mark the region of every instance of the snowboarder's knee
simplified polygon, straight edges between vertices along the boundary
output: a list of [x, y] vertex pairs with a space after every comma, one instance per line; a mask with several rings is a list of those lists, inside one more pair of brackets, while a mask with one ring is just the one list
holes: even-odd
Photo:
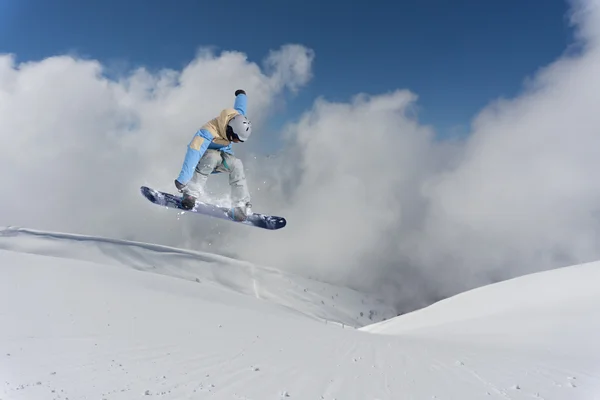
[[211, 149], [208, 149], [205, 153], [200, 160], [196, 168], [197, 172], [204, 175], [208, 175], [212, 173], [221, 160], [221, 156], [219, 152]]
[[228, 159], [230, 178], [230, 182], [232, 183], [241, 181], [245, 180], [244, 168], [243, 163], [239, 158], [233, 158], [229, 160]]
[[239, 171], [237, 172], [243, 171], [243, 162], [238, 158], [233, 158], [229, 160], [228, 160], [230, 164], [230, 168], [232, 172], [235, 171]]

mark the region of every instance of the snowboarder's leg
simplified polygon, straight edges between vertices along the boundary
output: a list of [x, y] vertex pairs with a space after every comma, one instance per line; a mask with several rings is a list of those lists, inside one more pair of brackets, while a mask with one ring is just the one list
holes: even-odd
[[185, 188], [184, 193], [183, 200], [187, 203], [195, 202], [197, 199], [206, 197], [204, 190], [209, 176], [222, 161], [220, 152], [216, 150], [208, 149], [199, 161], [195, 169], [193, 176]]
[[223, 162], [222, 166], [229, 172], [229, 182], [231, 190], [232, 206], [235, 220], [244, 218], [251, 213], [251, 197], [249, 193], [248, 187], [243, 164], [241, 160], [233, 155], [225, 152], [222, 152]]
[[229, 173], [229, 181], [231, 192], [232, 203], [234, 206], [247, 204], [251, 200], [248, 188], [244, 169], [242, 161], [238, 158], [230, 154], [223, 152], [223, 167], [225, 167]]

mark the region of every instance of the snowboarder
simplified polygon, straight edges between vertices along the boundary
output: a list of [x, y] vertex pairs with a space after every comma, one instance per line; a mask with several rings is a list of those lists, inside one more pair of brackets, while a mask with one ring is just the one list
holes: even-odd
[[182, 206], [189, 210], [193, 209], [197, 200], [204, 194], [204, 188], [210, 174], [224, 172], [228, 173], [232, 200], [232, 214], [234, 219], [243, 221], [252, 213], [249, 193], [242, 161], [233, 154], [232, 143], [244, 143], [249, 137], [252, 130], [251, 123], [246, 116], [247, 102], [247, 96], [245, 90], [239, 89], [235, 91], [235, 100], [233, 108], [226, 108], [216, 117], [205, 124], [197, 131], [188, 145], [187, 150], [181, 171], [178, 177], [174, 182], [178, 191], [183, 193]]

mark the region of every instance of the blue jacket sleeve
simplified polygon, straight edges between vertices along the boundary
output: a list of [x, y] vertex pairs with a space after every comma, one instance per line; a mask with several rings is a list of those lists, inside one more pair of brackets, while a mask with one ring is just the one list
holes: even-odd
[[247, 95], [245, 94], [240, 94], [236, 96], [234, 104], [234, 109], [240, 113], [241, 114], [245, 116], [247, 111]]
[[214, 138], [207, 130], [199, 129], [194, 136], [188, 145], [187, 151], [185, 157], [180, 173], [177, 179], [180, 183], [185, 184], [193, 177], [194, 171], [199, 161]]

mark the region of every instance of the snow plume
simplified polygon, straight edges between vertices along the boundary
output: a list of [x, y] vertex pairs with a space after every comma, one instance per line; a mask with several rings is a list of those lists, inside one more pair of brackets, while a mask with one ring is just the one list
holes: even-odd
[[[66, 56], [16, 66], [10, 55], [0, 58], [0, 183], [6, 195], [0, 199], [0, 224], [136, 239], [218, 252], [386, 295], [403, 312], [469, 288], [531, 272], [600, 258], [599, 228], [600, 182], [595, 175], [600, 168], [600, 114], [596, 111], [600, 98], [599, 0], [574, 3], [573, 20], [579, 30], [577, 52], [570, 52], [535, 74], [518, 97], [495, 101], [474, 118], [470, 135], [462, 142], [439, 142], [430, 128], [420, 125], [411, 110], [418, 97], [406, 89], [377, 95], [357, 95], [347, 103], [334, 103], [322, 99], [285, 130], [286, 145], [273, 157], [249, 154], [244, 146], [235, 147], [243, 155], [256, 210], [286, 216], [290, 224], [279, 232], [267, 232], [206, 218], [166, 212], [143, 202], [138, 190], [141, 183], [171, 191], [190, 137], [201, 124], [232, 103], [234, 90], [243, 86], [250, 94], [250, 111], [256, 130], [254, 143], [261, 143], [261, 128], [286, 89], [295, 92], [310, 80], [313, 52], [301, 46], [287, 46], [267, 57], [264, 70], [235, 51], [217, 55], [203, 50], [183, 71], [137, 72], [114, 81], [105, 78], [100, 64]], [[219, 177], [208, 183], [216, 190], [227, 190], [227, 178]]]

